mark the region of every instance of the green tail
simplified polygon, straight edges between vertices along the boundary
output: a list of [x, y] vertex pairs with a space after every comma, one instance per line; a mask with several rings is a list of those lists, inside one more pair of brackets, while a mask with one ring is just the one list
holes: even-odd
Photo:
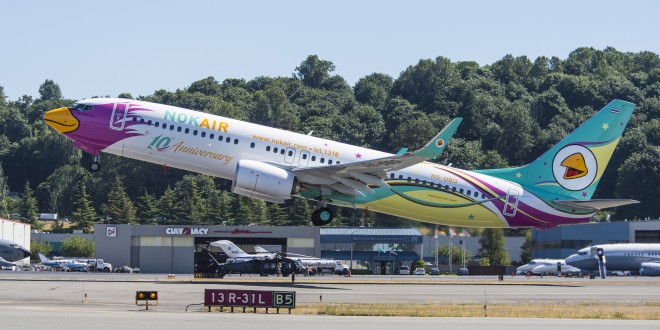
[[566, 137], [533, 162], [522, 167], [516, 168], [481, 170], [475, 172], [483, 173], [518, 183], [546, 200], [567, 198], [571, 199], [588, 200], [592, 197], [593, 193], [634, 110], [635, 105], [626, 101], [614, 100], [607, 105]]

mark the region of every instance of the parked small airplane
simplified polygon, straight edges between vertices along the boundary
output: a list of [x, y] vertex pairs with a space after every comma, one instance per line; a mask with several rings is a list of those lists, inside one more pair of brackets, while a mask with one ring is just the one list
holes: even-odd
[[[560, 259], [558, 260], [550, 260], [542, 262], [530, 271], [534, 274], [557, 274], [562, 275], [579, 274], [583, 271], [580, 269], [566, 264], [565, 260]], [[558, 262], [562, 266], [558, 271]]]
[[142, 101], [116, 98], [83, 99], [70, 106], [49, 111], [43, 116], [46, 123], [72, 141], [75, 147], [95, 156], [90, 166], [91, 171], [99, 171], [100, 151], [232, 180], [232, 192], [271, 202], [282, 203], [294, 197], [303, 197], [317, 201], [317, 208], [310, 219], [314, 225], [326, 225], [332, 221], [335, 213], [326, 204], [365, 209], [424, 222], [462, 227], [490, 227], [494, 228], [527, 227], [549, 228], [557, 225], [588, 222], [597, 210], [639, 202], [633, 200], [591, 199], [635, 107], [632, 103], [614, 100], [533, 162], [523, 167], [469, 171], [429, 162], [443, 152], [462, 119], [457, 117], [421, 149], [410, 153], [405, 147], [394, 155], [374, 150], [181, 108]]
[[61, 269], [68, 270], [81, 271], [85, 271], [89, 265], [87, 262], [73, 259], [66, 259], [52, 260], [46, 257], [43, 253], [39, 252], [38, 254], [42, 265]]
[[31, 252], [18, 244], [12, 241], [4, 239], [0, 239], [0, 267], [12, 267], [17, 266], [14, 262], [27, 258], [31, 256]]
[[333, 273], [337, 272], [342, 274], [348, 271], [346, 266], [340, 262], [335, 260], [319, 258], [292, 253], [270, 252], [257, 245], [254, 254], [248, 254], [237, 246], [232, 242], [228, 240], [218, 240], [209, 244], [212, 246], [220, 247], [233, 262], [243, 262], [253, 260], [258, 260], [275, 259], [285, 257], [298, 263], [299, 267], [310, 267], [313, 269], [313, 273]]
[[524, 265], [520, 266], [516, 269], [516, 273], [521, 274], [525, 274], [532, 271], [532, 269], [533, 269], [547, 262], [553, 262], [555, 263], [561, 261], [561, 259], [533, 259], [528, 263]]
[[566, 263], [572, 266], [589, 271], [599, 271], [597, 251], [600, 247], [603, 251], [607, 271], [631, 271], [650, 276], [655, 276], [660, 275], [660, 273], [656, 273], [655, 269], [660, 269], [660, 244], [656, 243], [621, 243], [619, 244], [608, 244], [596, 245], [580, 249], [577, 253], [566, 258]]

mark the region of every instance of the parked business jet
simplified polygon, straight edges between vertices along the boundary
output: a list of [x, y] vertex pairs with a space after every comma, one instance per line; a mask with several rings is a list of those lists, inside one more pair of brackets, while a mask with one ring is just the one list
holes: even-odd
[[0, 267], [12, 267], [17, 266], [14, 262], [27, 258], [31, 256], [31, 252], [20, 245], [10, 240], [0, 239]]
[[38, 254], [42, 265], [51, 267], [64, 269], [69, 270], [81, 271], [85, 271], [89, 265], [86, 261], [83, 261], [71, 259], [66, 259], [52, 260], [46, 257], [43, 253], [39, 252]]
[[557, 264], [560, 263], [561, 267], [559, 273], [567, 275], [570, 274], [581, 274], [581, 269], [566, 264], [565, 260], [560, 259], [558, 260], [550, 260], [542, 262], [530, 270], [534, 274], [554, 274], [558, 273]]
[[566, 263], [572, 266], [589, 271], [598, 271], [598, 262], [597, 249], [602, 247], [605, 258], [606, 269], [609, 271], [631, 271], [643, 273], [650, 276], [656, 276], [660, 274], [655, 274], [654, 269], [660, 269], [660, 244], [640, 243], [623, 243], [619, 244], [605, 244], [588, 247], [581, 249], [576, 253], [566, 258]]
[[[237, 246], [232, 242], [228, 240], [219, 240], [210, 243], [211, 246], [220, 247], [223, 251], [229, 258], [234, 259], [234, 262], [242, 262], [252, 260], [260, 260], [269, 259], [280, 258], [280, 254], [276, 252], [258, 252], [253, 254], [249, 254], [244, 251]], [[265, 251], [262, 247], [260, 251]]]
[[520, 274], [524, 274], [541, 265], [544, 263], [549, 262], [554, 263], [559, 262], [563, 259], [533, 259], [528, 263], [517, 268], [516, 269], [516, 273]]
[[318, 201], [318, 207], [311, 218], [313, 225], [325, 225], [332, 221], [334, 214], [327, 204], [361, 208], [430, 223], [464, 227], [528, 227], [549, 228], [557, 225], [587, 222], [597, 210], [639, 202], [632, 200], [591, 200], [593, 193], [635, 107], [632, 103], [614, 100], [532, 163], [523, 167], [469, 171], [429, 162], [443, 152], [461, 121], [456, 118], [420, 150], [409, 152], [404, 148], [395, 155], [329, 140], [268, 127], [176, 107], [141, 101], [115, 98], [99, 98], [79, 101], [70, 106], [49, 111], [43, 116], [47, 124], [71, 140], [74, 146], [96, 156], [90, 166], [92, 171], [99, 170], [100, 151], [233, 180], [232, 192], [271, 202], [280, 203], [297, 196]]

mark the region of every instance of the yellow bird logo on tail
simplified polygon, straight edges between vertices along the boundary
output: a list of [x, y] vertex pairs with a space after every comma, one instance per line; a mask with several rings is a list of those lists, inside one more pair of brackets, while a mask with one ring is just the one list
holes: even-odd
[[578, 178], [583, 177], [588, 174], [588, 169], [585, 162], [584, 158], [581, 153], [574, 153], [566, 158], [561, 162], [561, 166], [566, 167], [566, 170], [563, 176], [564, 179], [574, 179]]

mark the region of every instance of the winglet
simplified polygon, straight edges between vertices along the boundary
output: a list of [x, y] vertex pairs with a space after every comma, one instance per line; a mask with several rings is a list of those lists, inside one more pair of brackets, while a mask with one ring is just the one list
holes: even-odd
[[396, 154], [396, 155], [401, 156], [399, 155], [404, 155], [406, 152], [407, 154], [408, 148], [403, 148], [399, 150]]
[[441, 155], [445, 148], [446, 148], [447, 144], [452, 137], [460, 123], [462, 122], [463, 118], [459, 117], [454, 119], [441, 131], [430, 141], [426, 145], [420, 149], [413, 152], [413, 155], [424, 158], [431, 159], [435, 158]]

